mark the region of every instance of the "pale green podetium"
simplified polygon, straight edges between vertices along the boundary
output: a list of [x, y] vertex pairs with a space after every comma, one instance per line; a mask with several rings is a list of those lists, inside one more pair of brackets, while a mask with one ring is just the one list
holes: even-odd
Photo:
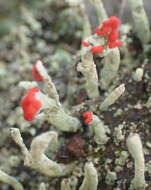
[[126, 85], [122, 84], [116, 88], [110, 93], [109, 93], [102, 103], [101, 103], [100, 107], [100, 111], [106, 111], [110, 105], [114, 104], [117, 99], [125, 92], [125, 86]]
[[72, 190], [68, 179], [63, 179], [61, 182], [61, 190]]
[[133, 74], [133, 78], [136, 82], [140, 82], [142, 80], [144, 72], [143, 68], [137, 68], [135, 72]]
[[97, 190], [98, 182], [98, 176], [97, 171], [94, 166], [92, 162], [88, 162], [85, 164], [84, 171], [85, 169], [84, 179], [82, 184], [79, 189], [80, 190]]
[[49, 143], [54, 145], [52, 146], [55, 146], [55, 144], [58, 144], [58, 136], [56, 132], [54, 131], [47, 132], [43, 133], [42, 134], [35, 137], [32, 141], [30, 148], [30, 150], [28, 150], [24, 143], [19, 130], [18, 128], [11, 128], [11, 135], [16, 144], [20, 147], [22, 152], [24, 156], [24, 163], [25, 165], [38, 171], [46, 176], [50, 177], [48, 178], [54, 177], [58, 177], [63, 176], [68, 174], [72, 171], [75, 166], [75, 163], [66, 164], [68, 165], [58, 163], [48, 158], [45, 154], [45, 152], [49, 144]]
[[61, 185], [61, 190], [76, 190], [77, 185], [78, 183], [78, 179], [75, 177], [73, 176], [67, 179], [68, 178], [66, 178], [62, 180]]
[[107, 13], [102, 2], [102, 0], [91, 0], [92, 4], [95, 6], [97, 15], [100, 23], [104, 21], [104, 20], [108, 20], [106, 19], [108, 18]]
[[103, 66], [104, 64], [103, 68], [100, 73], [100, 85], [101, 89], [108, 89], [109, 87], [109, 86], [117, 76], [120, 64], [120, 56], [119, 49], [117, 48], [113, 48], [115, 49], [110, 50], [108, 54], [104, 57], [103, 62]]
[[23, 186], [17, 181], [14, 177], [10, 176], [1, 170], [0, 171], [0, 180], [1, 182], [6, 183], [13, 187], [14, 189], [15, 190], [24, 190]]
[[41, 182], [43, 183], [40, 183], [39, 188], [39, 190], [47, 190], [46, 187], [45, 183]]
[[143, 44], [144, 44], [148, 43], [151, 39], [151, 36], [149, 23], [146, 13], [144, 9], [143, 0], [129, 0], [129, 2], [131, 9], [135, 25], [135, 27], [139, 37]]
[[99, 96], [98, 85], [98, 77], [96, 69], [96, 65], [95, 65], [93, 60], [93, 56], [92, 54], [88, 52], [89, 53], [83, 54], [81, 58], [82, 60], [83, 61], [78, 64], [77, 69], [79, 71], [84, 75], [86, 82], [85, 86], [87, 93], [90, 99], [91, 98], [95, 98]]
[[131, 189], [140, 190], [146, 189], [145, 188], [146, 184], [145, 179], [145, 163], [143, 150], [142, 143], [140, 137], [137, 133], [133, 134], [130, 134], [128, 138], [127, 139], [126, 143], [129, 151], [133, 158], [135, 162], [135, 175], [131, 183]]
[[109, 138], [107, 137], [107, 133], [111, 133], [110, 132], [109, 128], [105, 125], [104, 124], [98, 117], [99, 116], [97, 116], [93, 114], [93, 119], [91, 123], [88, 125], [90, 125], [90, 129], [93, 131], [94, 135], [94, 140], [97, 144], [102, 145], [106, 143], [107, 143], [107, 142]]
[[[57, 127], [59, 130], [66, 131], [77, 131], [77, 130], [80, 126], [81, 125], [78, 119], [69, 115], [70, 114], [65, 113], [65, 111], [62, 106], [59, 100], [59, 95], [56, 89], [55, 85], [52, 80], [50, 76], [48, 74], [46, 70], [41, 61], [38, 61], [36, 65], [37, 67], [37, 69], [40, 75], [43, 77], [45, 86], [46, 86], [45, 90], [49, 97], [50, 101], [50, 105], [45, 112], [46, 117], [50, 123]], [[44, 98], [40, 99], [43, 101]]]

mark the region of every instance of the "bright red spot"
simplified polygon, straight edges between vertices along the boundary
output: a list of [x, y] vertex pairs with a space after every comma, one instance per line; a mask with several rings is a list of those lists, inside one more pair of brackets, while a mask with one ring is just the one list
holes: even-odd
[[36, 93], [40, 91], [41, 90], [37, 87], [35, 87], [31, 89], [27, 92], [27, 95], [23, 98], [21, 102], [21, 106], [24, 112], [24, 119], [30, 121], [31, 121], [35, 118], [36, 114], [37, 114], [42, 106], [42, 103], [38, 100], [36, 98]]
[[94, 54], [99, 54], [103, 52], [104, 50], [104, 46], [100, 45], [96, 46], [95, 46], [91, 48], [91, 52]]
[[89, 123], [92, 122], [93, 118], [93, 113], [91, 112], [84, 112], [83, 114], [84, 120], [85, 118], [84, 123], [87, 124]]
[[[102, 25], [102, 27], [97, 27], [95, 32], [96, 32], [97, 35], [101, 37], [105, 37], [106, 39], [107, 44], [109, 48], [113, 48], [122, 46], [123, 44], [121, 40], [119, 38], [119, 26], [121, 22], [120, 19], [115, 16], [111, 16], [108, 20], [103, 22]], [[92, 53], [97, 54], [101, 53], [104, 49], [104, 45], [103, 48], [100, 44], [100, 47], [98, 46], [93, 47], [91, 50]]]
[[123, 44], [122, 40], [117, 40], [116, 43], [117, 46], [119, 47], [123, 45]]
[[115, 16], [112, 16], [109, 18], [112, 28], [116, 29], [117, 28], [118, 28], [121, 22], [120, 19]]
[[116, 41], [112, 41], [108, 43], [109, 48], [112, 48], [110, 49], [117, 47]]
[[111, 43], [111, 41], [115, 41], [118, 40], [119, 36], [119, 32], [118, 29], [113, 29], [115, 30], [112, 30], [108, 37], [108, 39]]
[[108, 34], [111, 30], [111, 28], [110, 27], [106, 27], [98, 28], [97, 26], [96, 30], [96, 34], [99, 36], [104, 36], [108, 35]]
[[91, 45], [88, 41], [83, 41], [82, 44], [83, 46], [87, 47]]

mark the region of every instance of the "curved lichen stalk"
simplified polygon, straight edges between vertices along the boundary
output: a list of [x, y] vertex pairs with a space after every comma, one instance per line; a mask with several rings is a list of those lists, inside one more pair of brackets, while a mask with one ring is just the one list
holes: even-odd
[[15, 190], [24, 190], [23, 186], [17, 181], [14, 177], [10, 176], [4, 172], [5, 171], [0, 170], [0, 181], [4, 183], [6, 183], [13, 187], [14, 189]]
[[11, 135], [13, 139], [20, 147], [25, 158], [24, 159], [24, 163], [25, 165], [34, 169], [47, 176], [52, 177], [58, 177], [63, 176], [68, 174], [73, 170], [75, 163], [68, 164], [66, 165], [57, 163], [57, 162], [51, 160], [44, 154], [47, 147], [48, 147], [49, 143], [53, 144], [53, 145], [57, 143], [57, 137], [58, 137], [57, 133], [53, 131], [44, 133], [34, 138], [31, 144], [31, 147], [29, 151], [28, 150], [23, 142], [19, 129], [15, 128], [11, 128]]
[[[37, 61], [35, 65], [36, 70], [42, 79], [42, 81], [40, 81], [43, 85], [43, 91], [48, 94], [46, 95], [41, 92], [39, 88], [38, 89], [35, 96], [36, 100], [38, 99], [42, 105], [43, 106], [39, 109], [42, 110], [43, 110], [43, 114], [45, 119], [57, 128], [62, 131], [73, 131], [73, 132], [77, 131], [80, 127], [81, 126], [80, 121], [76, 118], [66, 113], [64, 109], [59, 100], [59, 96], [58, 94], [55, 86], [47, 72], [41, 61]], [[21, 87], [28, 88], [29, 85], [30, 86], [35, 84], [27, 82], [21, 83], [19, 83]], [[28, 107], [29, 105], [25, 103], [24, 108], [24, 113], [26, 110], [30, 112], [30, 108], [29, 110]], [[39, 80], [38, 82], [37, 80], [37, 87], [39, 84]], [[31, 104], [32, 107], [32, 101], [30, 104]], [[32, 89], [29, 90], [32, 91]], [[34, 116], [33, 120], [35, 118]], [[28, 92], [27, 95], [28, 97]]]

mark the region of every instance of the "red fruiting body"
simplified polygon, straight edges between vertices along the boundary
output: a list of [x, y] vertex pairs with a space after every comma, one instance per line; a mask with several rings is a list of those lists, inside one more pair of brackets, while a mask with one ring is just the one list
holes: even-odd
[[109, 42], [108, 46], [110, 47], [108, 48], [113, 48], [117, 47], [116, 41], [111, 41], [113, 42]]
[[[98, 36], [105, 37], [106, 41], [107, 41], [108, 45], [109, 48], [113, 48], [122, 46], [122, 44], [123, 44], [121, 40], [119, 40], [119, 32], [118, 28], [120, 24], [120, 19], [115, 16], [111, 16], [108, 20], [103, 22], [102, 25], [102, 27], [97, 27], [95, 32]], [[95, 54], [98, 54], [103, 52], [104, 48], [104, 46], [100, 45], [96, 46], [95, 46], [91, 48], [91, 52]]]
[[87, 124], [91, 122], [92, 122], [93, 118], [93, 113], [91, 112], [84, 112], [83, 115], [84, 119], [85, 117], [84, 123]]
[[117, 29], [119, 26], [121, 22], [120, 19], [115, 16], [112, 16], [109, 18], [111, 23], [112, 28]]
[[115, 30], [112, 30], [108, 37], [108, 39], [111, 43], [111, 41], [116, 41], [119, 37], [119, 31], [117, 29], [113, 29]]
[[123, 45], [123, 44], [122, 40], [117, 40], [116, 43], [117, 46], [119, 47]]
[[96, 28], [96, 34], [100, 36], [104, 36], [108, 34], [111, 30], [110, 27], [104, 27], [100, 28]]
[[112, 24], [110, 20], [106, 20], [108, 21], [105, 21], [101, 24], [103, 24], [103, 27], [112, 27]]
[[43, 78], [39, 73], [37, 69], [37, 63], [35, 63], [34, 66], [33, 70], [32, 75], [36, 81], [43, 81]]
[[27, 92], [27, 95], [23, 98], [21, 102], [21, 106], [24, 112], [24, 116], [25, 120], [30, 121], [32, 121], [35, 117], [36, 115], [39, 111], [42, 106], [42, 103], [38, 100], [37, 100], [35, 96], [37, 95], [35, 94], [41, 90], [37, 87], [35, 87], [31, 89]]
[[98, 26], [95, 31], [97, 35], [101, 35], [101, 30]]
[[83, 46], [87, 47], [91, 45], [88, 41], [83, 41], [82, 44]]
[[26, 112], [24, 108], [24, 119], [28, 121], [32, 121], [34, 119], [33, 115], [34, 116], [36, 112], [36, 109], [30, 105], [29, 107], [28, 105], [28, 113], [27, 110]]
[[91, 52], [94, 54], [99, 54], [103, 52], [104, 50], [104, 46], [100, 45], [96, 46], [95, 46], [91, 48]]

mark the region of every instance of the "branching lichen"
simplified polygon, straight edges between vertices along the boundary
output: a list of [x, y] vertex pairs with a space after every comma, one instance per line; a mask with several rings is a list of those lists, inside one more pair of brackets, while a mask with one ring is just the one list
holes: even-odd
[[49, 143], [57, 143], [57, 133], [52, 131], [44, 133], [34, 138], [31, 144], [30, 150], [28, 152], [28, 150], [23, 142], [19, 129], [15, 128], [11, 128], [11, 135], [16, 144], [18, 144], [21, 149], [24, 156], [24, 164], [42, 173], [47, 176], [52, 177], [56, 177], [63, 176], [69, 173], [73, 170], [74, 164], [74, 163], [66, 165], [62, 164], [58, 164], [57, 162], [51, 160], [44, 154], [46, 149], [47, 148]]
[[[65, 112], [60, 102], [59, 101], [59, 96], [55, 87], [55, 86], [43, 65], [41, 61], [38, 61], [36, 64], [36, 68], [43, 80], [42, 83], [44, 83], [44, 91], [46, 91], [48, 95], [48, 96], [43, 93], [40, 91], [36, 93], [36, 98], [41, 102], [43, 106], [41, 109], [44, 110], [44, 117], [52, 124], [59, 129], [63, 131], [77, 131], [80, 126], [81, 125], [79, 120], [77, 118], [73, 117], [66, 113]], [[20, 87], [21, 86], [25, 88], [29, 88], [27, 87], [31, 85], [31, 83], [20, 83]]]
[[0, 181], [4, 183], [6, 183], [10, 185], [15, 189], [13, 190], [24, 190], [23, 186], [17, 181], [14, 177], [10, 176], [1, 170], [0, 171]]
[[[73, 190], [96, 190], [104, 188], [125, 189], [130, 179], [121, 179], [119, 174], [131, 167], [131, 161], [129, 164], [128, 152], [124, 151], [125, 145], [125, 137], [129, 132], [129, 121], [133, 123], [128, 115], [131, 108], [132, 114], [136, 109], [144, 118], [148, 117], [149, 109], [151, 106], [151, 98], [148, 99], [145, 109], [141, 100], [134, 101], [135, 105], [131, 104], [133, 100], [134, 89], [131, 94], [132, 85], [139, 85], [149, 93], [151, 86], [147, 84], [150, 72], [146, 72], [147, 64], [144, 60], [143, 65], [139, 65], [136, 57], [136, 63], [132, 64], [128, 61], [131, 56], [131, 49], [133, 56], [138, 50], [140, 41], [132, 35], [133, 39], [129, 36], [130, 29], [126, 29], [125, 38], [120, 39], [120, 29], [121, 20], [115, 16], [108, 17], [104, 8], [101, 0], [92, 0], [87, 3], [90, 5], [86, 6], [87, 1], [77, 0], [79, 1], [67, 0], [66, 1], [70, 7], [70, 15], [75, 9], [83, 19], [83, 33], [81, 46], [81, 50], [77, 54], [75, 66], [80, 73], [76, 75], [72, 72], [66, 77], [67, 73], [73, 64], [69, 65], [72, 60], [70, 53], [67, 53], [69, 59], [63, 59], [65, 50], [57, 50], [55, 54], [47, 57], [46, 52], [49, 53], [45, 39], [52, 35], [57, 36], [50, 38], [56, 43], [66, 31], [73, 36], [72, 31], [67, 27], [64, 31], [59, 31], [59, 35], [55, 33], [57, 27], [54, 27], [54, 31], [50, 34], [42, 36], [45, 29], [45, 23], [41, 25], [39, 21], [46, 19], [48, 24], [51, 20], [51, 16], [38, 14], [38, 21], [32, 11], [27, 9], [26, 6], [22, 5], [22, 18], [25, 24], [19, 26], [14, 33], [15, 39], [19, 39], [20, 44], [14, 46], [15, 50], [26, 64], [22, 65], [21, 70], [29, 71], [32, 66], [29, 61], [39, 58], [37, 51], [41, 53], [42, 59], [46, 62], [51, 61], [51, 66], [47, 72], [42, 62], [38, 60], [33, 64], [33, 68], [32, 75], [35, 82], [23, 81], [18, 84], [27, 91], [21, 102], [22, 110], [15, 108], [17, 114], [12, 113], [8, 120], [9, 125], [16, 126], [20, 128], [22, 132], [26, 132], [33, 136], [30, 147], [28, 149], [25, 144], [18, 128], [11, 128], [11, 135], [13, 139], [20, 148], [24, 157], [24, 164], [45, 176], [41, 181], [45, 182], [37, 185], [37, 189], [42, 190], [50, 189]], [[135, 161], [135, 175], [130, 188], [138, 190], [144, 189], [146, 185], [144, 173], [145, 167], [143, 150], [140, 138], [138, 134], [133, 134], [128, 137], [127, 142], [128, 149]], [[148, 56], [146, 52], [149, 48], [145, 44], [149, 42], [150, 36], [148, 21], [144, 11], [142, 1], [139, 0], [133, 4], [134, 0], [130, 0], [137, 31], [137, 25], [141, 23], [143, 27], [138, 32], [141, 42], [145, 43], [143, 56], [137, 56], [147, 60]], [[8, 180], [0, 180], [13, 186], [15, 190], [23, 190], [23, 188], [15, 179], [0, 171], [0, 177]], [[95, 15], [99, 15], [99, 24], [94, 33], [89, 20], [90, 6], [97, 11]], [[19, 166], [19, 161], [15, 166], [13, 159], [8, 159], [7, 168]], [[76, 32], [77, 43], [73, 51], [80, 45], [79, 35], [82, 31], [80, 27], [80, 31]], [[29, 128], [25, 128], [21, 110], [24, 114], [24, 119], [31, 123]], [[35, 33], [34, 42], [37, 48], [33, 51], [33, 46], [31, 38]], [[150, 143], [146, 144], [145, 154], [149, 154]], [[120, 72], [120, 50], [122, 53], [122, 64]], [[147, 163], [147, 170], [150, 176], [150, 162]], [[49, 72], [57, 79], [55, 83], [49, 74]], [[127, 89], [126, 97], [119, 99], [125, 93], [125, 85]], [[134, 127], [130, 129], [132, 131], [139, 130], [134, 123]], [[28, 54], [28, 50], [32, 50], [32, 59]], [[11, 101], [17, 102], [17, 98], [11, 97]], [[126, 51], [121, 48], [123, 41]], [[124, 25], [121, 29], [121, 34], [124, 33]], [[22, 79], [26, 81], [26, 72]], [[142, 36], [143, 32], [146, 31], [146, 36]], [[121, 102], [128, 105], [120, 106]], [[67, 49], [72, 47], [62, 45]], [[3, 83], [3, 88], [7, 89], [9, 85], [6, 88]], [[66, 64], [65, 69], [62, 61]], [[7, 76], [7, 67], [6, 70], [5, 76]], [[133, 74], [129, 74], [130, 69]], [[8, 108], [13, 108], [12, 104]], [[81, 85], [79, 90], [77, 86]], [[49, 183], [45, 181], [50, 179]], [[19, 82], [18, 78], [15, 83]], [[41, 127], [43, 122], [44, 128]], [[56, 2], [60, 5], [60, 1]], [[15, 63], [12, 67], [16, 67]], [[27, 66], [25, 70], [23, 66]], [[118, 99], [118, 103], [114, 104]], [[130, 104], [126, 100], [130, 100]]]

